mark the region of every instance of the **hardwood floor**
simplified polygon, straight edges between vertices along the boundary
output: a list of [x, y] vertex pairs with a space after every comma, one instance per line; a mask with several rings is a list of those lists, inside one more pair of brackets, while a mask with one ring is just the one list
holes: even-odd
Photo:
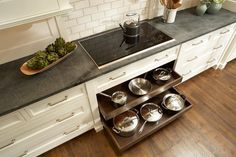
[[178, 90], [184, 94], [193, 105], [193, 108], [191, 109], [181, 117], [146, 139], [137, 144], [133, 147], [121, 154], [117, 153], [113, 148], [106, 136], [106, 133], [103, 131], [96, 133], [92, 130], [76, 138], [45, 153], [40, 157], [114, 157], [118, 156], [125, 157], [203, 157], [236, 157], [236, 59], [226, 66], [226, 67], [223, 71], [211, 69], [178, 86]]

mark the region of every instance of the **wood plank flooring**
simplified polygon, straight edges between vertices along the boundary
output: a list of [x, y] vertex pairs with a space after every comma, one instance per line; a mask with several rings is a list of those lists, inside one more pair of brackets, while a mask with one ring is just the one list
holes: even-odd
[[210, 69], [178, 86], [178, 90], [185, 94], [186, 96], [194, 106], [193, 108], [178, 119], [146, 139], [137, 144], [133, 147], [121, 154], [115, 151], [106, 136], [106, 133], [103, 131], [96, 133], [92, 130], [80, 136], [41, 155], [41, 157], [114, 157], [118, 156], [123, 157], [236, 157], [236, 60], [229, 62], [223, 71], [219, 70]]

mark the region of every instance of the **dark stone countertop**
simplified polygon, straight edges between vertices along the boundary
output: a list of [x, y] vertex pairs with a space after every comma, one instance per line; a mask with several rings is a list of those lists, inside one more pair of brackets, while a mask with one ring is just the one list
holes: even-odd
[[178, 12], [175, 23], [171, 24], [166, 24], [161, 21], [161, 18], [157, 18], [149, 21], [155, 27], [173, 37], [176, 41], [153, 50], [122, 61], [121, 62], [99, 70], [86, 53], [79, 47], [76, 52], [66, 59], [54, 67], [42, 73], [32, 76], [26, 76], [20, 72], [19, 67], [32, 56], [25, 57], [5, 64], [0, 65], [0, 76], [1, 80], [0, 87], [0, 116], [9, 113], [55, 94], [67, 89], [85, 82], [108, 72], [141, 59], [192, 39], [220, 28], [236, 22], [236, 14], [232, 12], [223, 9], [217, 14], [213, 15], [195, 16], [193, 8]]

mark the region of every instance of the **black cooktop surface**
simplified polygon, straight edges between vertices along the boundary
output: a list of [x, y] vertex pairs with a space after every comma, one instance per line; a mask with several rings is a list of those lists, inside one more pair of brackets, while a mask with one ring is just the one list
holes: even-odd
[[99, 68], [101, 68], [113, 63], [120, 61], [128, 57], [139, 54], [144, 52], [150, 48], [154, 48], [170, 42], [175, 40], [149, 24], [145, 22], [140, 25], [140, 36], [133, 41], [131, 41], [135, 38], [131, 38], [132, 40], [128, 39], [124, 39], [123, 33], [121, 29], [110, 32], [80, 41], [80, 44], [92, 59], [98, 67]]

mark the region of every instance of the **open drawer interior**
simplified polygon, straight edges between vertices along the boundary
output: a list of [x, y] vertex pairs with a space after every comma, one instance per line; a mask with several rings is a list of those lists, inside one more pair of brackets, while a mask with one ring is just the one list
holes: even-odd
[[[187, 99], [185, 102], [185, 106], [181, 111], [177, 112], [173, 112], [169, 113], [169, 112], [163, 109], [163, 114], [162, 118], [157, 122], [159, 123], [147, 123], [144, 128], [143, 132], [140, 135], [137, 130], [137, 132], [132, 136], [128, 137], [123, 137], [119, 135], [112, 130], [113, 124], [112, 119], [107, 121], [103, 118], [102, 119], [103, 124], [106, 131], [109, 136], [111, 141], [113, 142], [115, 146], [119, 151], [123, 151], [127, 149], [143, 139], [147, 137], [166, 125], [173, 121], [177, 118], [181, 116], [181, 115], [192, 107], [192, 106]], [[165, 95], [169, 93], [173, 93], [180, 94], [182, 93], [178, 93], [174, 88], [172, 88], [170, 89], [147, 101], [148, 102], [152, 102], [157, 104], [161, 106], [161, 103], [164, 96]], [[139, 124], [138, 129], [139, 131], [139, 129], [144, 122], [144, 121], [139, 114]], [[139, 110], [143, 103], [135, 107], [138, 111]]]
[[[177, 73], [175, 71], [171, 71], [171, 73], [172, 77], [167, 81], [162, 83], [157, 83], [152, 76], [153, 71], [150, 71], [146, 73], [137, 77], [138, 78], [144, 78], [150, 81], [152, 85], [152, 87], [151, 91], [147, 94], [143, 96], [139, 96], [135, 95], [129, 90], [128, 85], [130, 81], [130, 80], [127, 81], [102, 92], [108, 95], [112, 95], [113, 93], [117, 91], [121, 91], [125, 92], [128, 96], [126, 105], [117, 108], [112, 105], [112, 102], [110, 98], [97, 94], [98, 104], [100, 112], [103, 118], [106, 120], [112, 119], [114, 117], [148, 100], [163, 92], [176, 85], [182, 81], [182, 77]], [[167, 65], [162, 66], [162, 68], [168, 68], [172, 66], [172, 65], [167, 64]]]

